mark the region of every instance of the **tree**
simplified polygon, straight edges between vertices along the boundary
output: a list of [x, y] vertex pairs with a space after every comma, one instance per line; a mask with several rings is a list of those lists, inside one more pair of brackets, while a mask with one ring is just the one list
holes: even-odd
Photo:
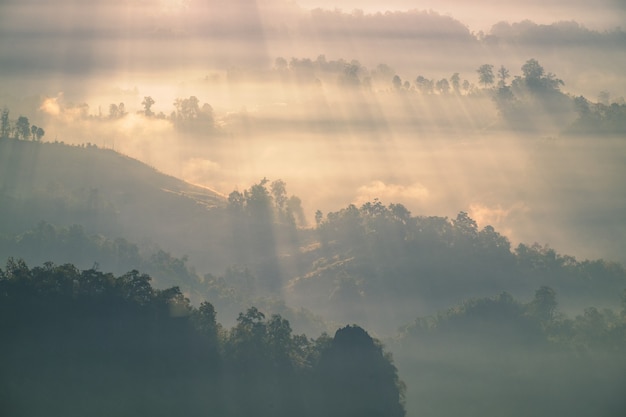
[[436, 82], [436, 87], [439, 92], [439, 93], [444, 95], [449, 93], [450, 87], [448, 80], [444, 78]]
[[393, 87], [397, 90], [401, 90], [402, 88], [402, 82], [401, 78], [397, 75], [394, 75], [393, 79], [392, 80]]
[[506, 81], [510, 76], [509, 72], [502, 64], [498, 71], [498, 79], [499, 79], [498, 83], [498, 87], [503, 88], [501, 87], [506, 87]]
[[16, 138], [19, 139], [28, 140], [31, 134], [30, 125], [28, 118], [24, 116], [20, 116], [17, 121], [16, 124]]
[[281, 57], [277, 57], [275, 60], [275, 69], [281, 71], [286, 71], [288, 68], [288, 63], [285, 58]]
[[271, 195], [272, 195], [276, 211], [278, 214], [279, 219], [284, 218], [285, 214], [286, 204], [288, 198], [286, 190], [286, 184], [283, 180], [279, 180], [273, 181], [270, 185]]
[[529, 306], [531, 313], [542, 321], [547, 322], [553, 319], [557, 306], [556, 293], [550, 286], [541, 286], [535, 293], [534, 299]]
[[245, 204], [245, 199], [244, 195], [240, 192], [235, 190], [229, 194], [228, 199], [228, 206], [229, 210], [234, 213], [239, 214], [243, 213], [244, 208]]
[[477, 73], [479, 74], [479, 81], [485, 88], [489, 85], [493, 84], [494, 82], [493, 65], [488, 64], [484, 64], [477, 69]]
[[151, 110], [151, 106], [155, 104], [155, 100], [150, 96], [145, 96], [143, 102], [142, 100], [142, 105], [144, 108], [144, 113], [146, 117], [150, 117], [154, 116], [154, 112]]
[[176, 111], [176, 118], [179, 120], [193, 120], [198, 118], [200, 112], [199, 99], [195, 96], [191, 96], [186, 99], [177, 98], [174, 103]]
[[434, 86], [434, 84], [432, 80], [427, 79], [420, 75], [416, 78], [415, 83], [417, 90], [424, 94], [431, 94], [433, 90]]
[[32, 125], [31, 127], [31, 131], [32, 139], [35, 141], [41, 141], [41, 138], [44, 136], [45, 132], [42, 128], [35, 125]]
[[463, 80], [462, 87], [466, 94], [472, 89], [472, 86], [468, 80]]
[[199, 118], [203, 120], [208, 122], [213, 123], [214, 119], [214, 112], [212, 106], [207, 103], [204, 103], [200, 111]]
[[127, 113], [125, 109], [125, 106], [123, 102], [122, 102], [117, 105], [115, 104], [110, 104], [109, 109], [109, 118], [114, 119], [116, 119], [124, 117]]
[[37, 141], [41, 141], [42, 138], [45, 134], [45, 130], [40, 127], [38, 127], [36, 133], [36, 135]]
[[117, 105], [113, 103], [109, 105], [109, 118], [111, 119], [115, 119], [119, 117], [119, 110], [118, 105]]
[[455, 220], [453, 220], [453, 224], [456, 230], [462, 235], [470, 237], [477, 237], [478, 229], [476, 221], [469, 216], [468, 213], [462, 211], [458, 213], [458, 214]]
[[452, 89], [455, 94], [458, 94], [460, 91], [460, 76], [458, 72], [453, 74], [450, 78], [450, 82]]
[[323, 213], [318, 209], [315, 213], [315, 221], [318, 229], [323, 219]]
[[518, 82], [523, 80], [525, 87], [532, 91], [539, 92], [543, 91], [547, 92], [554, 91], [558, 91], [560, 85], [564, 84], [562, 80], [557, 78], [554, 73], [549, 73], [545, 74], [544, 68], [539, 63], [536, 59], [529, 59], [522, 67], [523, 76]]
[[220, 325], [217, 323], [216, 316], [216, 312], [214, 307], [211, 303], [204, 301], [197, 310], [194, 311], [193, 317], [196, 328], [203, 336], [207, 338], [211, 345], [211, 346], [215, 346], [215, 350], [217, 350], [218, 337], [218, 333], [220, 329]]
[[389, 356], [384, 354], [381, 345], [360, 327], [355, 325], [342, 328], [337, 331], [330, 345], [322, 352], [319, 365], [320, 379], [321, 386], [325, 389], [326, 403], [326, 409], [320, 410], [319, 415], [334, 416], [403, 417], [405, 413], [403, 402], [403, 385], [398, 377], [396, 369]]
[[0, 138], [8, 138], [10, 135], [10, 131], [9, 110], [5, 107], [2, 111], [1, 117], [0, 132]]
[[293, 217], [296, 221], [297, 225], [302, 226], [306, 226], [306, 220], [302, 206], [302, 202], [300, 198], [294, 195], [292, 195], [287, 201], [286, 205], [288, 214], [289, 212], [289, 217]]
[[150, 283], [151, 277], [145, 274], [141, 274], [136, 270], [132, 270], [117, 279], [117, 284], [120, 289], [121, 294], [125, 299], [141, 305], [147, 305], [152, 300], [154, 293]]
[[521, 67], [523, 74], [523, 76], [528, 84], [529, 81], [536, 81], [540, 80], [544, 73], [544, 69], [543, 68], [536, 59], [530, 59]]
[[356, 63], [351, 63], [345, 65], [343, 72], [339, 79], [340, 84], [351, 87], [358, 87], [361, 83], [359, 76], [360, 66]]
[[251, 186], [249, 190], [244, 191], [245, 203], [246, 210], [252, 219], [259, 222], [271, 224], [272, 217], [272, 198], [266, 186], [269, 181], [267, 178], [263, 178], [258, 184]]

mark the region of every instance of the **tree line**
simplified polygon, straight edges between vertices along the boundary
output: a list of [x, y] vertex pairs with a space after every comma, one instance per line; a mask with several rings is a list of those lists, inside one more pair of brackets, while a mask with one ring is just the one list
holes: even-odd
[[435, 343], [444, 340], [449, 343], [451, 338], [464, 343], [477, 343], [495, 349], [508, 349], [512, 347], [536, 347], [547, 348], [549, 345], [574, 352], [610, 352], [622, 354], [622, 348], [626, 342], [626, 289], [621, 292], [619, 311], [609, 308], [586, 307], [581, 314], [569, 317], [558, 309], [557, 292], [549, 286], [542, 286], [536, 290], [532, 299], [524, 304], [505, 291], [494, 297], [482, 297], [469, 299], [456, 306], [430, 316], [420, 317], [401, 330], [402, 338], [408, 338], [420, 343]]
[[31, 125], [29, 119], [26, 117], [21, 115], [15, 120], [11, 120], [9, 116], [10, 112], [8, 108], [3, 108], [0, 117], [0, 139], [5, 139], [12, 138], [18, 140], [26, 140], [41, 141], [45, 133], [44, 129], [35, 125]]
[[475, 220], [463, 211], [454, 218], [431, 216], [414, 216], [401, 204], [384, 205], [376, 199], [359, 207], [352, 205], [338, 211], [326, 213], [317, 212], [315, 233], [320, 245], [306, 253], [307, 269], [298, 277], [291, 280], [289, 286], [301, 304], [315, 311], [330, 311], [343, 314], [344, 319], [351, 317], [367, 317], [371, 326], [406, 320], [409, 314], [415, 314], [416, 308], [437, 309], [467, 297], [481, 296], [497, 291], [506, 291], [517, 295], [545, 285], [553, 288], [564, 296], [568, 305], [594, 304], [598, 301], [613, 300], [615, 294], [626, 288], [626, 270], [620, 264], [601, 260], [578, 260], [571, 256], [560, 254], [549, 246], [521, 243], [513, 247], [508, 239], [490, 226], [479, 228]]
[[[623, 99], [610, 102], [610, 94], [605, 91], [600, 92], [597, 102], [593, 102], [583, 96], [571, 96], [560, 91], [565, 82], [551, 72], [547, 72], [537, 59], [530, 58], [521, 67], [521, 74], [512, 76], [508, 68], [502, 65], [498, 68], [491, 64], [483, 64], [476, 69], [478, 84], [483, 88], [478, 88], [466, 79], [462, 81], [458, 72], [448, 78], [432, 79], [419, 75], [411, 83], [408, 79], [404, 81], [397, 74], [390, 77], [393, 90], [400, 92], [414, 92], [424, 95], [472, 95], [486, 92], [490, 94], [501, 115], [513, 128], [527, 128], [534, 125], [532, 116], [538, 104], [562, 126], [564, 132], [570, 134], [619, 134], [626, 131], [626, 104]], [[578, 117], [572, 122], [568, 117], [560, 118], [558, 115], [571, 112]]]
[[409, 413], [415, 415], [425, 412], [435, 417], [452, 415], [483, 416], [505, 415], [514, 417], [564, 415], [575, 417], [593, 415], [616, 417], [622, 416], [626, 405], [623, 392], [626, 381], [626, 292], [621, 292], [621, 306], [614, 308], [588, 307], [578, 313], [564, 312], [557, 301], [557, 292], [548, 286], [540, 286], [526, 302], [506, 292], [493, 296], [467, 299], [435, 314], [419, 317], [400, 329], [400, 336], [390, 345], [407, 385], [407, 397], [418, 400], [407, 405]]

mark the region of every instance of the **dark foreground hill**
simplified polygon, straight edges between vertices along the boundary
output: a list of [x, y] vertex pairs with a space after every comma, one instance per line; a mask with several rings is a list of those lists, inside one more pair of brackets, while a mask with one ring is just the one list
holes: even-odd
[[80, 271], [70, 264], [55, 266], [50, 264], [30, 269], [22, 262], [10, 260], [5, 270], [0, 269], [0, 332], [3, 341], [0, 345], [0, 414], [8, 416], [171, 416], [202, 416], [247, 417], [316, 416], [343, 417], [348, 416], [403, 417], [402, 386], [395, 367], [379, 343], [358, 326], [348, 326], [338, 330], [333, 339], [324, 334], [315, 340], [293, 334], [289, 322], [277, 314], [268, 318], [254, 306], [239, 315], [236, 326], [227, 331], [217, 323], [215, 310], [211, 304], [203, 303], [197, 308], [192, 307], [176, 287], [163, 290], [152, 289], [149, 276], [135, 271], [119, 276], [94, 270]]

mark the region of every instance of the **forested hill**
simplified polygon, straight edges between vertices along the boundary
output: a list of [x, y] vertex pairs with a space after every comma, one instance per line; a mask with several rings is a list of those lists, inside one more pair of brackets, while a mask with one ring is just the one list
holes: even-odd
[[0, 370], [0, 416], [119, 416], [124, 415], [155, 416], [201, 416], [246, 417], [317, 416], [342, 417], [349, 416], [404, 417], [403, 388], [394, 365], [379, 343], [359, 326], [348, 326], [338, 330], [333, 339], [325, 334], [314, 340], [302, 335], [293, 335], [288, 321], [276, 314], [268, 318], [254, 306], [239, 315], [236, 326], [227, 330], [218, 324], [214, 307], [206, 302], [194, 309], [176, 287], [160, 290], [151, 288], [149, 276], [135, 271], [119, 276], [91, 269], [80, 271], [71, 264], [56, 266], [51, 263], [30, 269], [21, 261], [9, 260], [5, 270], [0, 270]]
[[96, 233], [113, 238], [122, 237], [133, 242], [149, 242], [172, 251], [175, 247], [182, 254], [189, 248], [212, 249], [216, 259], [220, 258], [219, 246], [212, 247], [205, 241], [197, 241], [210, 230], [218, 231], [214, 226], [222, 222], [214, 212], [225, 205], [225, 198], [212, 190], [190, 184], [162, 173], [138, 161], [110, 150], [89, 146], [71, 146], [58, 143], [31, 142], [4, 138], [0, 142], [0, 217], [11, 221], [0, 222], [0, 233], [22, 233], [33, 228], [42, 221], [64, 227], [79, 225], [89, 233]]
[[[23, 257], [30, 265], [49, 261], [74, 264], [86, 269], [96, 263], [115, 274], [138, 268], [155, 276], [160, 286], [178, 285], [190, 298], [207, 299], [231, 316], [253, 304], [275, 313], [287, 315], [285, 306], [306, 309], [330, 323], [359, 321], [380, 334], [388, 334], [417, 316], [430, 314], [471, 297], [492, 296], [506, 290], [516, 297], [528, 298], [540, 286], [549, 286], [559, 294], [561, 308], [575, 314], [587, 306], [614, 307], [619, 301], [618, 295], [626, 286], [626, 271], [621, 265], [603, 260], [579, 260], [543, 245], [525, 243], [512, 247], [510, 241], [491, 226], [481, 227], [464, 211], [455, 218], [413, 215], [401, 204], [383, 205], [379, 200], [316, 216], [317, 227], [310, 229], [297, 228], [301, 199], [288, 195], [284, 181], [264, 179], [241, 192], [233, 190], [227, 200], [207, 190], [190, 185], [109, 150], [4, 139], [0, 143], [0, 218], [9, 220], [0, 223], [0, 257]], [[294, 326], [299, 327], [295, 315], [288, 315]], [[307, 332], [313, 332], [309, 318]]]
[[[153, 212], [179, 216], [188, 215], [201, 208], [205, 209], [221, 205], [226, 201], [219, 193], [194, 185], [164, 174], [138, 161], [108, 149], [101, 149], [95, 146], [71, 146], [58, 143], [44, 143], [5, 139], [0, 140], [0, 190], [4, 203], [18, 200], [34, 200], [49, 205], [49, 215], [71, 218], [78, 222], [73, 215], [95, 210], [104, 218], [117, 215], [121, 218], [137, 215], [134, 210], [141, 210], [144, 216], [154, 216], [144, 211], [146, 206], [153, 206]], [[19, 228], [19, 221], [28, 221], [29, 211], [27, 206], [22, 208], [22, 219], [15, 219], [11, 223], [15, 228]]]

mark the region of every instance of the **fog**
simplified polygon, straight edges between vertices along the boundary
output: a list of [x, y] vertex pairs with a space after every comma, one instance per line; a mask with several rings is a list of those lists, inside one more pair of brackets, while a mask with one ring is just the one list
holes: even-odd
[[[446, 1], [333, 2], [318, 0], [229, 1], [123, 0], [95, 2], [15, 0], [0, 4], [0, 108], [9, 112], [0, 143], [31, 163], [41, 155], [44, 174], [20, 166], [18, 157], [0, 168], [0, 196], [25, 224], [41, 210], [62, 211], [60, 225], [43, 216], [27, 230], [0, 229], [0, 252], [33, 241], [39, 261], [45, 244], [70, 236], [57, 253], [69, 256], [91, 238], [89, 257], [105, 249], [115, 268], [140, 265], [156, 276], [156, 286], [178, 285], [194, 304], [212, 296], [224, 325], [236, 325], [237, 313], [252, 304], [289, 315], [295, 329], [319, 332], [359, 321], [397, 353], [400, 377], [408, 379], [408, 415], [448, 415], [462, 411], [472, 400], [464, 389], [480, 376], [490, 381], [471, 390], [487, 404], [501, 380], [504, 400], [493, 403], [493, 415], [522, 402], [514, 386], [519, 376], [533, 399], [542, 398], [533, 389], [538, 380], [575, 380], [595, 371], [594, 378], [570, 385], [545, 403], [554, 415], [588, 410], [566, 405], [568, 387], [581, 393], [600, 380], [591, 397], [619, 411], [616, 393], [625, 382], [618, 372], [600, 376], [614, 358], [623, 370], [619, 346], [625, 311], [615, 311], [624, 282], [626, 259], [626, 142], [625, 11], [623, 2], [607, 0], [592, 4], [581, 1], [478, 2]], [[96, 167], [85, 167], [85, 178], [109, 164], [121, 171], [99, 183], [46, 184], [47, 178], [37, 178], [31, 196], [26, 188], [33, 177], [56, 171], [54, 157], [67, 154], [58, 164], [83, 162], [82, 148]], [[158, 177], [139, 163], [134, 166], [135, 181], [122, 181], [128, 160], [116, 152], [201, 188]], [[542, 316], [536, 289], [547, 285], [564, 297]], [[40, 148], [27, 148], [28, 131], [18, 129], [20, 115], [42, 131]], [[464, 320], [479, 324], [468, 349], [462, 336]], [[460, 405], [436, 408], [447, 385]], [[502, 321], [482, 332], [481, 322], [504, 314]], [[511, 327], [514, 344], [503, 346], [500, 334]], [[273, 193], [278, 179], [288, 186], [288, 194]], [[612, 352], [600, 362], [591, 360], [603, 348]], [[144, 195], [138, 185], [148, 178], [154, 183]], [[65, 221], [75, 213], [85, 229]], [[11, 185], [23, 170], [33, 176]], [[499, 306], [483, 316], [482, 304]], [[584, 367], [567, 371], [582, 356]], [[94, 260], [62, 260], [82, 265]], [[419, 397], [432, 399], [420, 408]], [[607, 330], [596, 338], [595, 327]]]
[[[90, 143], [129, 155], [174, 176], [217, 190], [225, 195], [236, 189], [242, 190], [264, 177], [286, 180], [291, 192], [301, 197], [310, 225], [316, 210], [328, 213], [351, 203], [360, 204], [377, 198], [385, 203], [400, 202], [417, 214], [454, 216], [459, 210], [467, 211], [483, 226], [490, 224], [506, 234], [514, 242], [547, 244], [578, 257], [602, 257], [624, 262], [621, 246], [625, 242], [624, 195], [621, 181], [624, 171], [625, 144], [619, 139], [570, 138], [559, 135], [576, 117], [572, 109], [564, 109], [565, 116], [537, 115], [529, 123], [537, 124], [529, 131], [510, 128], [489, 96], [478, 92], [470, 94], [425, 95], [415, 91], [397, 91], [388, 76], [380, 74], [381, 69], [356, 66], [356, 86], [346, 85], [344, 70], [319, 70], [321, 61], [330, 67], [348, 65], [347, 61], [314, 58], [300, 68], [292, 61], [290, 69], [212, 71], [207, 75], [176, 83], [151, 81], [128, 84], [103, 83], [79, 101], [73, 101], [63, 92], [20, 99], [5, 95], [5, 104], [15, 114], [24, 114], [46, 129], [45, 140], [75, 144]], [[210, 124], [184, 126], [169, 119], [175, 99], [194, 96], [211, 106], [213, 119]], [[122, 118], [110, 118], [110, 105], [124, 103], [128, 115]], [[156, 101], [150, 110], [161, 117], [145, 117], [141, 103], [146, 95]], [[460, 74], [475, 84], [477, 79], [473, 73]]]

